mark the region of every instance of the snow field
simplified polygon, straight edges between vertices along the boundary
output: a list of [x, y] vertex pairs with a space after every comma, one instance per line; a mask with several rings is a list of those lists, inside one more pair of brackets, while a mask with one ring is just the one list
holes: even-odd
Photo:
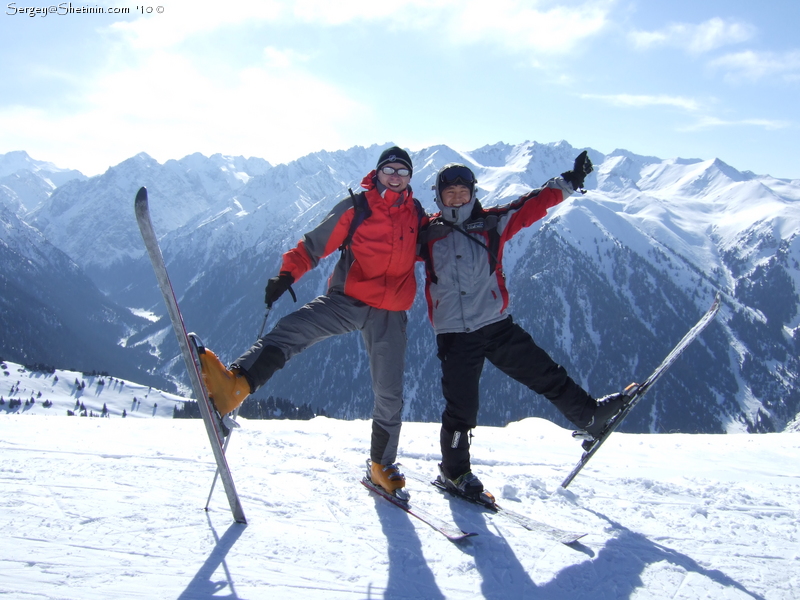
[[[582, 542], [568, 548], [409, 479], [413, 500], [479, 536], [456, 544], [358, 485], [369, 442], [370, 422], [317, 418], [310, 421], [245, 421], [231, 440], [228, 457], [249, 525], [234, 524], [220, 483], [215, 489], [208, 514], [203, 510], [215, 467], [200, 420], [59, 418], [24, 414], [0, 414], [0, 507], [0, 589], [11, 599], [161, 598], [601, 598], [757, 598], [786, 600], [800, 598], [800, 434], [738, 435], [614, 435], [566, 491], [558, 485], [579, 456], [579, 446], [565, 430], [541, 419], [528, 419], [502, 428], [478, 427], [473, 443], [474, 470], [507, 507], [563, 528], [588, 532]], [[434, 477], [439, 432], [436, 424], [405, 423], [399, 458], [406, 470]]]

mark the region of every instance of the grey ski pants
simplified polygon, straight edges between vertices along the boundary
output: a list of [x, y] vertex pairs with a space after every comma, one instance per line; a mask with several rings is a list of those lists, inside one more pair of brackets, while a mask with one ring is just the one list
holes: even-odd
[[268, 334], [261, 338], [232, 365], [245, 370], [254, 390], [265, 384], [278, 368], [282, 368], [285, 362], [312, 345], [330, 337], [360, 330], [368, 354], [374, 398], [372, 435], [370, 457], [372, 461], [384, 465], [396, 462], [403, 405], [403, 377], [407, 339], [407, 316], [405, 311], [392, 311], [374, 308], [343, 294], [334, 293], [318, 297], [294, 312], [282, 318]]

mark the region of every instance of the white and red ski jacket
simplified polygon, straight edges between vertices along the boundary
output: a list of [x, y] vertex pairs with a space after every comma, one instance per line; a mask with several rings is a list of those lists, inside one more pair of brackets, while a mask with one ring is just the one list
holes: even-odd
[[423, 237], [425, 248], [423, 253], [426, 263], [426, 297], [430, 319], [437, 334], [471, 332], [506, 318], [509, 301], [502, 264], [505, 243], [523, 228], [531, 225], [546, 215], [549, 208], [557, 205], [574, 193], [573, 187], [560, 176], [550, 180], [541, 188], [533, 190], [508, 205], [484, 209], [475, 198], [471, 201], [474, 205], [463, 222], [447, 223], [439, 213], [432, 216]]

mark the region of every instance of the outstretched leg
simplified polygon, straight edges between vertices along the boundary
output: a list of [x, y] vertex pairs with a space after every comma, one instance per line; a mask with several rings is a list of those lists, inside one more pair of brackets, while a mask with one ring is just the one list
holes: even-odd
[[242, 403], [248, 394], [255, 392], [269, 380], [277, 370], [283, 368], [287, 360], [312, 345], [329, 337], [358, 329], [362, 326], [368, 313], [368, 307], [345, 296], [339, 295], [328, 296], [322, 295], [294, 312], [282, 318], [270, 332], [259, 340], [227, 369], [222, 364], [210, 350], [203, 364], [203, 375], [216, 409], [223, 415], [232, 411]]
[[498, 369], [546, 398], [570, 421], [577, 426], [582, 428], [590, 422], [597, 408], [595, 400], [567, 375], [567, 371], [538, 346], [530, 335], [510, 318], [484, 328], [492, 338], [487, 350], [487, 357]]

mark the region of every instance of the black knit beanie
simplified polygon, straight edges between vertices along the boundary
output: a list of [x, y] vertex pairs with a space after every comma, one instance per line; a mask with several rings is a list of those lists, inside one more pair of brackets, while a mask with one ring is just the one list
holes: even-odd
[[410, 157], [406, 151], [396, 146], [393, 146], [383, 151], [380, 156], [375, 170], [380, 170], [385, 165], [391, 163], [400, 163], [406, 166], [413, 174], [413, 166]]

